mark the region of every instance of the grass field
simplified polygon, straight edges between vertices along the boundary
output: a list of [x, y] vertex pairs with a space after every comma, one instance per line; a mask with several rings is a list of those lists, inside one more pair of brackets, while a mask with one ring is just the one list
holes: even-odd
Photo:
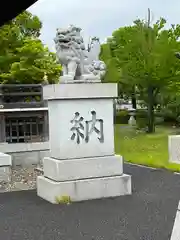
[[168, 135], [174, 134], [175, 132], [174, 128], [159, 127], [156, 129], [156, 133], [152, 134], [147, 134], [136, 130], [131, 128], [126, 125], [115, 125], [115, 149], [117, 154], [121, 154], [124, 158], [124, 160], [133, 163], [154, 167], [167, 169], [180, 172], [180, 164], [168, 163]]

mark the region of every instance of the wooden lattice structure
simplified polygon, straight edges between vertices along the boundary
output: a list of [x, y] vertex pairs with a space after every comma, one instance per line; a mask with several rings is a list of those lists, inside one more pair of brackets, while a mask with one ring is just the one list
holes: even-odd
[[14, 85], [9, 84], [5, 85], [0, 85], [0, 142], [14, 143], [25, 142], [31, 142], [46, 141], [48, 138], [48, 117], [47, 104], [43, 101], [42, 90], [42, 85], [38, 84], [16, 84]]

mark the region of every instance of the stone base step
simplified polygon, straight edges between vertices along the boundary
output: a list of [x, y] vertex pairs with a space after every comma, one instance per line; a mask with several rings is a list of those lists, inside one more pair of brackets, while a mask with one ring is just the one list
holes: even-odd
[[75, 159], [63, 160], [59, 160], [49, 157], [45, 157], [43, 160], [43, 164], [44, 176], [57, 182], [65, 181], [76, 180], [101, 177], [119, 176], [123, 174], [123, 160], [122, 156], [118, 155], [113, 155], [115, 156], [107, 156], [99, 157], [87, 158]]
[[121, 196], [122, 195], [129, 195], [132, 193], [131, 186], [131, 176], [124, 174], [120, 176], [115, 176], [99, 178], [85, 179], [69, 181], [60, 182], [56, 182], [47, 178], [43, 176], [39, 176], [37, 179], [37, 195], [42, 198], [54, 204], [57, 204], [57, 198], [60, 199], [64, 197], [70, 198], [72, 202], [104, 198]]

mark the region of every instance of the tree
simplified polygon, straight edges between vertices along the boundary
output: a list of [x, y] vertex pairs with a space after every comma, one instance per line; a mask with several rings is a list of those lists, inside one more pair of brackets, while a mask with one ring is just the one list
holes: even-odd
[[40, 31], [42, 24], [37, 16], [33, 16], [30, 12], [25, 11], [7, 24], [0, 28], [0, 83], [43, 83], [45, 73], [48, 79], [49, 83], [53, 83], [58, 81], [60, 74], [61, 70], [61, 66], [57, 63], [55, 55], [48, 50], [42, 43], [38, 38], [40, 35]]
[[172, 25], [170, 29], [165, 29], [166, 19], [161, 18], [154, 24], [150, 27], [150, 13], [147, 21], [139, 20], [134, 21], [134, 25], [120, 28], [113, 32], [112, 36], [108, 43], [111, 49], [111, 55], [115, 62], [119, 72], [121, 69], [121, 82], [127, 85], [127, 88], [131, 89], [137, 88], [139, 92], [140, 98], [146, 102], [148, 111], [148, 132], [151, 133], [155, 131], [154, 124], [154, 110], [157, 104], [157, 96], [169, 88], [169, 90], [179, 86], [180, 71], [179, 73], [180, 65], [180, 61], [175, 56], [175, 52], [180, 51], [180, 42], [178, 41], [180, 34], [180, 25]]
[[28, 11], [24, 11], [23, 13], [19, 15], [14, 19], [12, 21], [13, 24], [19, 27], [20, 34], [22, 37], [32, 37], [36, 38], [40, 36], [40, 31], [42, 27], [42, 24], [38, 17], [33, 15], [29, 12]]
[[[100, 59], [104, 61], [106, 63], [107, 69], [104, 79], [101, 80], [104, 82], [117, 82], [118, 84], [118, 95], [121, 96], [125, 97], [129, 99], [129, 97], [132, 101], [133, 108], [137, 109], [136, 108], [136, 100], [135, 91], [136, 87], [132, 84], [132, 81], [127, 81], [127, 77], [126, 79], [123, 79], [122, 72], [122, 68], [119, 67], [119, 64], [116, 57], [114, 56], [114, 52], [116, 49], [116, 43], [113, 38], [109, 38], [106, 43], [102, 44], [101, 47]], [[122, 29], [120, 30], [126, 30], [126, 28]], [[125, 32], [122, 33], [122, 37]]]
[[105, 62], [107, 69], [106, 73], [103, 79], [103, 82], [110, 82], [108, 81], [114, 82], [118, 82], [120, 78], [120, 73], [116, 67], [116, 62], [114, 58], [112, 58], [110, 46], [109, 42], [101, 45], [100, 59]]

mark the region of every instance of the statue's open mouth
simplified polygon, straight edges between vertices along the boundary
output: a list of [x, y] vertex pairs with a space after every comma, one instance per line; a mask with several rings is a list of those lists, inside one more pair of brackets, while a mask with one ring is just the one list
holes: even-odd
[[71, 39], [63, 38], [59, 38], [58, 41], [62, 43], [68, 43], [70, 40]]
[[66, 43], [70, 42], [69, 41], [69, 39], [61, 38], [59, 38], [59, 42]]

